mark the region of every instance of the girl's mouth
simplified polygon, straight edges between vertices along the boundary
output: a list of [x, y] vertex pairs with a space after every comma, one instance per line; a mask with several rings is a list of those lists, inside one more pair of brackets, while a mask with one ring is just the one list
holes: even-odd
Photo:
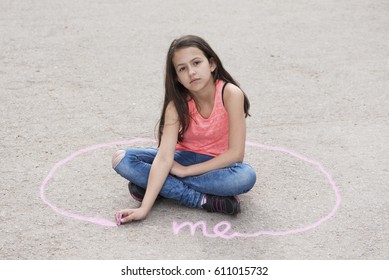
[[194, 79], [190, 81], [190, 85], [191, 84], [199, 80], [200, 79]]

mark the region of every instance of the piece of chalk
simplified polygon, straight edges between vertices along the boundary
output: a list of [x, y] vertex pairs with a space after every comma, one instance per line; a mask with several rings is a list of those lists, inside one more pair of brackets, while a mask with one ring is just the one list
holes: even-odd
[[116, 217], [116, 221], [118, 226], [121, 225], [122, 213], [120, 212], [118, 213], [117, 213]]

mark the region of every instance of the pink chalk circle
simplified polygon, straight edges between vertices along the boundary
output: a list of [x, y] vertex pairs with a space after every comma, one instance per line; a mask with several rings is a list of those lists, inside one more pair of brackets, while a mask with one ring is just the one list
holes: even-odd
[[[198, 227], [205, 237], [229, 239], [240, 237], [241, 238], [246, 238], [262, 236], [284, 236], [304, 232], [316, 228], [334, 216], [338, 209], [341, 203], [341, 197], [339, 189], [335, 183], [330, 173], [324, 169], [323, 165], [319, 162], [285, 148], [281, 147], [265, 145], [250, 141], [246, 141], [246, 145], [261, 149], [284, 153], [310, 164], [317, 168], [327, 179], [330, 186], [331, 186], [336, 198], [335, 204], [331, 211], [317, 221], [302, 227], [281, 231], [260, 231], [249, 233], [230, 232], [232, 228], [231, 224], [227, 221], [222, 221], [215, 225], [212, 232], [208, 232], [206, 222], [202, 221], [192, 222], [188, 221], [180, 223], [172, 222], [173, 233], [177, 235], [183, 228], [188, 227], [192, 236], [194, 235]], [[56, 163], [45, 178], [40, 187], [40, 196], [43, 202], [49, 206], [54, 211], [59, 214], [76, 220], [83, 221], [107, 227], [117, 227], [120, 223], [121, 213], [115, 217], [116, 222], [97, 217], [90, 217], [75, 214], [58, 207], [47, 199], [45, 192], [50, 179], [54, 176], [55, 172], [67, 163], [79, 156], [99, 149], [108, 148], [124, 145], [130, 145], [135, 143], [156, 142], [152, 139], [148, 138], [136, 138], [130, 140], [99, 144], [85, 148], [74, 153], [62, 160]]]
[[54, 165], [42, 183], [40, 187], [40, 196], [43, 202], [53, 209], [55, 212], [59, 214], [76, 220], [88, 222], [107, 227], [116, 227], [119, 225], [116, 223], [102, 218], [94, 217], [89, 217], [75, 214], [65, 210], [58, 207], [53, 203], [48, 200], [45, 194], [46, 188], [48, 183], [58, 169], [59, 169], [67, 163], [79, 156], [99, 149], [115, 147], [121, 145], [130, 145], [135, 143], [146, 142], [153, 142], [154, 140], [147, 138], [135, 138], [135, 139], [124, 141], [120, 141], [109, 143], [99, 144], [88, 147], [73, 153], [73, 154], [58, 162]]

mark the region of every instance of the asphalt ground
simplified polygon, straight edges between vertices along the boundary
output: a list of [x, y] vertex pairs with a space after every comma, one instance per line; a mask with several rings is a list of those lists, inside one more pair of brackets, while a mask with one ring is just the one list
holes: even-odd
[[[5, 260], [146, 260], [202, 260], [206, 259], [281, 260], [387, 260], [389, 255], [389, 170], [389, 97], [389, 2], [382, 0], [276, 1], [149, 1], [1, 0], [0, 5], [0, 104], [1, 111], [0, 182], [0, 259]], [[251, 116], [247, 122], [247, 144], [245, 160], [256, 169], [258, 180], [252, 191], [242, 196], [242, 212], [236, 218], [183, 207], [172, 201], [158, 200], [149, 217], [141, 222], [114, 227], [115, 210], [139, 205], [129, 195], [125, 181], [111, 169], [111, 156], [117, 148], [153, 146], [154, 130], [162, 105], [165, 55], [172, 39], [187, 34], [196, 34], [206, 39], [222, 59], [224, 66], [239, 82], [251, 101]]]

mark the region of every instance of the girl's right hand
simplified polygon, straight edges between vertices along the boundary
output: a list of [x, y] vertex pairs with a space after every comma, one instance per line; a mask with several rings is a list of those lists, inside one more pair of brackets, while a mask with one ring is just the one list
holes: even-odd
[[175, 161], [174, 160], [172, 167], [170, 171], [170, 175], [171, 174], [180, 178], [182, 178], [187, 177], [187, 173], [185, 172], [189, 169], [188, 168], [187, 166], [184, 166]]
[[142, 220], [146, 218], [148, 214], [148, 211], [140, 207], [141, 208], [132, 209], [128, 209], [120, 210], [120, 211], [116, 213], [115, 218], [118, 225], [125, 223], [134, 221], [138, 221]]

